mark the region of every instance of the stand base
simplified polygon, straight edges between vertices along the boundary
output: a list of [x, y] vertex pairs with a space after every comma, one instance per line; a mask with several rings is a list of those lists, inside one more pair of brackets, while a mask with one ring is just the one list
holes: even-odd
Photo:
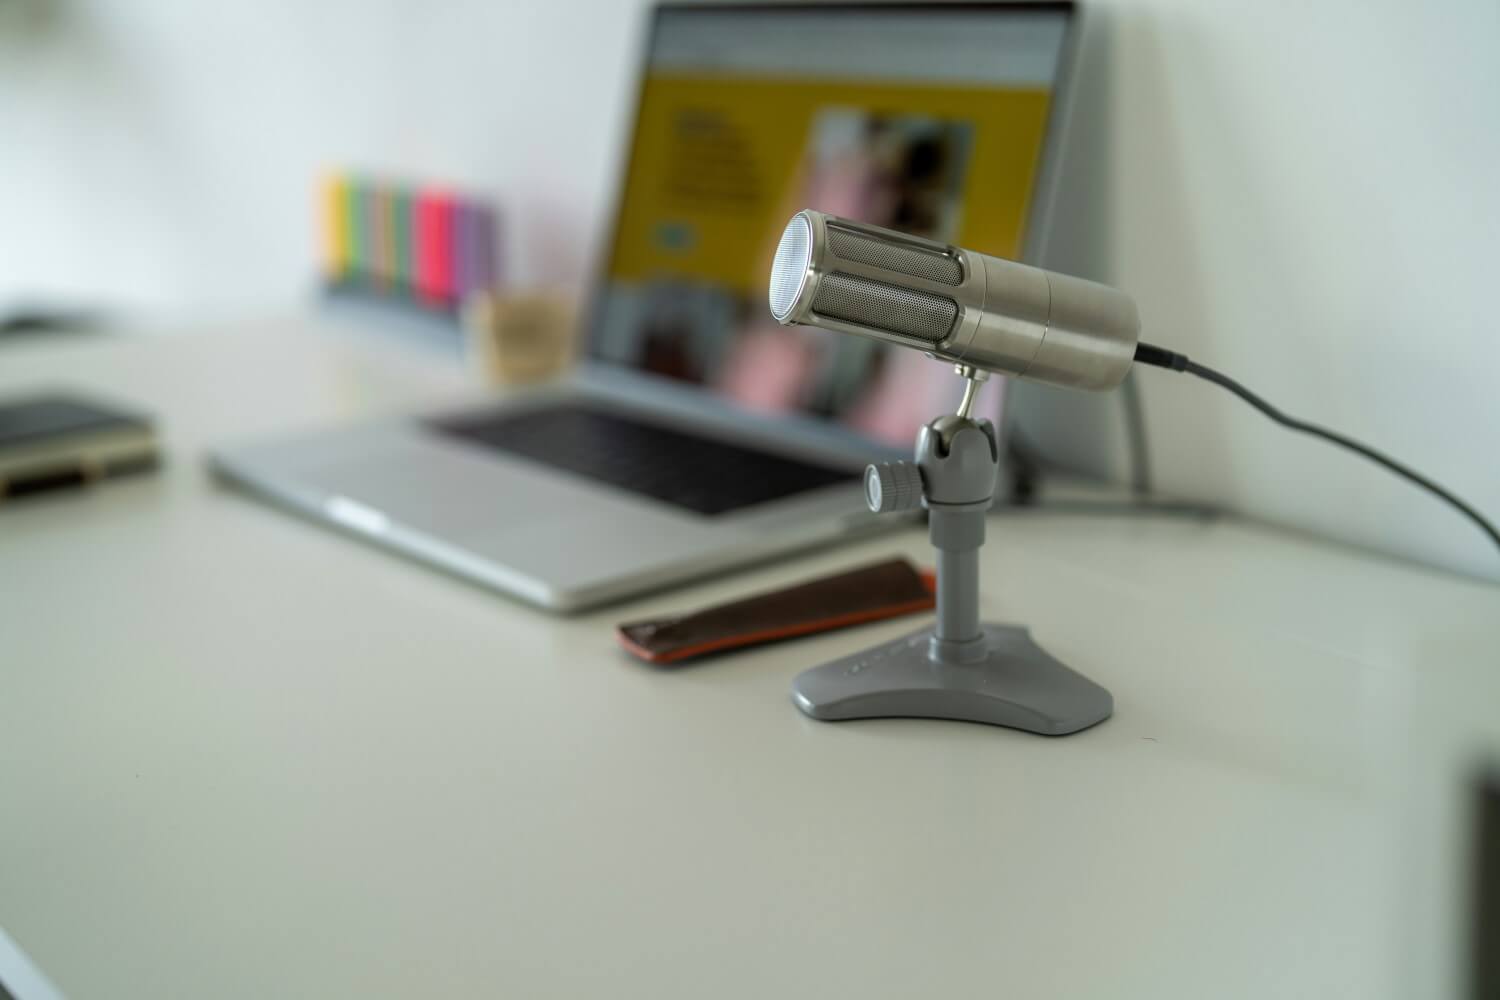
[[883, 717], [936, 718], [1004, 726], [1046, 735], [1067, 735], [1092, 726], [1111, 716], [1114, 703], [1110, 692], [1052, 658], [1032, 640], [1027, 629], [1021, 626], [983, 625], [985, 658], [971, 664], [938, 663], [929, 657], [931, 628], [805, 671], [793, 683], [793, 698], [798, 708], [813, 718], [828, 721]]

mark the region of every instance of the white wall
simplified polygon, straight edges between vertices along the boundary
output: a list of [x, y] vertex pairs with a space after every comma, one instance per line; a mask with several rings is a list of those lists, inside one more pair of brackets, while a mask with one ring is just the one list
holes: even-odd
[[[1404, 458], [1500, 521], [1500, 318], [1493, 306], [1500, 270], [1500, 4], [1325, 0], [1314, 3], [1245, 3], [1234, 0], [1121, 0], [1096, 4], [1085, 40], [1061, 214], [1050, 263], [1118, 284], [1138, 297], [1147, 338], [1241, 379], [1293, 414], [1325, 423]], [[1500, 580], [1500, 555], [1471, 524], [1440, 503], [1358, 458], [1278, 428], [1237, 400], [1189, 377], [1148, 370], [1140, 374], [1156, 483], [1162, 489]], [[1121, 399], [1025, 391], [1027, 431], [1072, 465], [1124, 477]]]
[[195, 3], [190, 0], [0, 0], [0, 303], [20, 295], [84, 294], [111, 303], [149, 308], [258, 308], [304, 301], [314, 274], [315, 179], [329, 166], [352, 166], [457, 183], [494, 197], [505, 210], [512, 274], [523, 283], [579, 282], [590, 265], [587, 242], [610, 197], [622, 120], [633, 99], [640, 3], [411, 2], [407, 0], [273, 0], [261, 3]]
[[[1149, 337], [1232, 373], [1288, 409], [1387, 447], [1499, 517], [1500, 323], [1486, 306], [1500, 252], [1500, 4], [1390, 2], [1244, 3], [1237, 0], [1117, 0], [1090, 8], [1067, 177], [1050, 262], [1124, 287], [1138, 297]], [[450, 179], [494, 195], [507, 209], [512, 273], [520, 283], [580, 282], [608, 201], [637, 56], [639, 0], [533, 3], [295, 1], [210, 5], [183, 0], [0, 0], [0, 298], [77, 294], [121, 306], [234, 310], [279, 308], [304, 300], [313, 266], [310, 213], [313, 179], [324, 166], [344, 164]], [[1277, 429], [1230, 397], [1185, 377], [1147, 371], [1141, 379], [1158, 486], [1272, 519], [1500, 579], [1500, 558], [1465, 521], [1377, 469]], [[1123, 476], [1119, 398], [1030, 392], [1023, 399], [1028, 432], [1069, 465]]]

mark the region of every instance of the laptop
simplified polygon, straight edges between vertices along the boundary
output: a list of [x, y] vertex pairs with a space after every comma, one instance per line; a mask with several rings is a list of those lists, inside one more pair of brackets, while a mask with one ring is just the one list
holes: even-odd
[[639, 95], [616, 208], [583, 328], [584, 356], [565, 382], [476, 409], [377, 422], [218, 449], [211, 458], [218, 475], [266, 499], [543, 608], [569, 612], [875, 530], [882, 524], [865, 511], [858, 478], [866, 462], [907, 455], [919, 426], [955, 406], [962, 384], [947, 366], [859, 338], [775, 324], [767, 305], [767, 277], [781, 229], [796, 210], [810, 207], [1012, 258], [1033, 258], [1050, 200], [1062, 88], [1072, 46], [1072, 3], [809, 5], [662, 5], [652, 10]]

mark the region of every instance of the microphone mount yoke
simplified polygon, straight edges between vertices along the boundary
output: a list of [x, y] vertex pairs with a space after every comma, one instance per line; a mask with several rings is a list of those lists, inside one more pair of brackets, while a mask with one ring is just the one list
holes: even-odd
[[918, 431], [913, 462], [880, 463], [866, 468], [866, 504], [877, 514], [925, 507], [937, 566], [936, 619], [931, 627], [803, 672], [793, 683], [793, 700], [806, 715], [826, 721], [881, 717], [937, 718], [999, 725], [1047, 735], [1066, 735], [1097, 724], [1113, 713], [1112, 695], [1104, 688], [1061, 663], [1034, 642], [1025, 626], [979, 622], [979, 557], [999, 469], [999, 445], [993, 423], [970, 416], [977, 389], [989, 373], [961, 365], [956, 370], [967, 382], [958, 413], [936, 418]]

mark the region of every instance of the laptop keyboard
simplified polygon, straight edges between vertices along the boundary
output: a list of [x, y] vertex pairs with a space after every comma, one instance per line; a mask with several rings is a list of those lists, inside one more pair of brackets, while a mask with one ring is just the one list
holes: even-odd
[[470, 443], [524, 458], [589, 479], [707, 515], [715, 515], [850, 480], [852, 474], [649, 423], [614, 413], [571, 404], [525, 411], [471, 415], [427, 421], [431, 428]]

